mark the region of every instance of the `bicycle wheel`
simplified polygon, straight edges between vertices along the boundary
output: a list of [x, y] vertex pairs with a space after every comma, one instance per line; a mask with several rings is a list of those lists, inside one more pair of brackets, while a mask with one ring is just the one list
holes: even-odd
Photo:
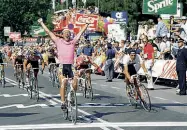
[[151, 111], [151, 102], [149, 94], [147, 88], [142, 84], [140, 84], [139, 88], [140, 92], [138, 92], [138, 95], [141, 101], [141, 104], [144, 109], [149, 112]]
[[65, 101], [66, 109], [62, 110], [63, 112], [63, 117], [66, 121], [68, 118], [68, 107], [67, 103], [68, 105], [67, 101], [68, 100]]
[[20, 74], [22, 73], [19, 72], [15, 75], [17, 75], [16, 80], [17, 78], [18, 88], [20, 88], [21, 84], [21, 78]]
[[57, 88], [60, 88], [60, 84], [59, 79], [57, 74], [55, 74], [55, 82], [57, 86]]
[[2, 76], [1, 80], [2, 84], [2, 87], [5, 88], [5, 76], [3, 71], [3, 75], [1, 72]]
[[33, 81], [30, 77], [29, 79], [29, 86], [27, 86], [27, 91], [30, 98], [31, 99], [32, 99], [33, 87]]
[[131, 85], [126, 85], [126, 93], [128, 100], [131, 106], [132, 104], [132, 106], [135, 105], [134, 97], [134, 93], [132, 89], [133, 89], [133, 86]]
[[34, 78], [34, 82], [35, 90], [35, 97], [38, 103], [39, 99], [39, 91], [38, 82], [37, 78]]
[[52, 86], [55, 87], [55, 75], [53, 71], [51, 75], [52, 77], [51, 78], [52, 82]]
[[91, 83], [89, 85], [89, 81], [87, 80], [85, 81], [87, 82], [86, 85], [87, 83], [86, 88], [87, 92], [90, 99], [93, 100], [93, 91]]
[[85, 85], [83, 87], [83, 94], [84, 98], [87, 98], [87, 94], [86, 96], [87, 92], [87, 82], [85, 78], [85, 84], [84, 82]]
[[71, 115], [71, 119], [72, 123], [76, 124], [77, 120], [77, 101], [76, 92], [75, 91], [71, 91], [71, 102], [69, 102], [69, 105], [71, 106], [69, 106], [71, 114], [70, 117]]
[[2, 87], [5, 88], [5, 79], [3, 78], [1, 79]]

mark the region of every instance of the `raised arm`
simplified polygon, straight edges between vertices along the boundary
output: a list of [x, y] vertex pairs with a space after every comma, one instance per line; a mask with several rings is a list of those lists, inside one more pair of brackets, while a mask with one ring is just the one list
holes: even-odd
[[52, 33], [46, 26], [43, 22], [44, 21], [40, 18], [38, 21], [38, 22], [42, 27], [45, 31], [50, 37], [54, 43], [55, 43], [55, 42], [57, 38], [55, 35], [55, 34]]
[[76, 42], [80, 39], [81, 35], [83, 34], [88, 27], [89, 24], [87, 23], [81, 30], [74, 39]]

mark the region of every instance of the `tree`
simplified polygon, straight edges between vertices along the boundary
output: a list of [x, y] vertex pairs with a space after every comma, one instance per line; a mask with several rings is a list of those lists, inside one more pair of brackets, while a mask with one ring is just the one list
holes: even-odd
[[28, 33], [30, 28], [29, 28], [32, 24], [36, 23], [37, 19], [41, 17], [43, 17], [45, 20], [49, 11], [47, 10], [50, 9], [51, 9], [51, 0], [13, 0], [15, 1], [10, 0], [4, 1], [5, 0], [0, 0], [0, 17], [2, 17], [2, 19], [0, 19], [0, 23], [2, 23], [1, 28], [2, 31], [2, 27], [7, 26], [11, 26], [11, 27], [13, 31], [19, 31], [23, 34], [26, 30]]

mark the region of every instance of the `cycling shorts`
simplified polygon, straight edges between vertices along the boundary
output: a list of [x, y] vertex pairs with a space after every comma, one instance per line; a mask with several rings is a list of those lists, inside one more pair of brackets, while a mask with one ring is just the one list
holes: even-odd
[[67, 78], [68, 77], [69, 78], [73, 78], [74, 77], [72, 65], [70, 64], [62, 64], [64, 65], [60, 65], [59, 70], [63, 75], [64, 76]]

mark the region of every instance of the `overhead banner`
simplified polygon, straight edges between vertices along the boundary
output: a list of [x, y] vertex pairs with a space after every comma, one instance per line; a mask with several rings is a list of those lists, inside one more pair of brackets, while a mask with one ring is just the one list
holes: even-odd
[[143, 3], [143, 9], [142, 13], [145, 14], [177, 14], [177, 6], [178, 0], [144, 0]]
[[85, 25], [86, 21], [90, 21], [91, 23], [90, 25], [89, 23], [88, 30], [92, 30], [96, 31], [98, 23], [98, 17], [99, 19], [98, 15], [92, 15], [80, 14], [76, 14], [76, 26], [82, 27], [81, 26]]
[[127, 24], [128, 22], [128, 16], [126, 11], [122, 11], [124, 12], [113, 12], [112, 11], [111, 16], [115, 21], [115, 23], [123, 23]]

